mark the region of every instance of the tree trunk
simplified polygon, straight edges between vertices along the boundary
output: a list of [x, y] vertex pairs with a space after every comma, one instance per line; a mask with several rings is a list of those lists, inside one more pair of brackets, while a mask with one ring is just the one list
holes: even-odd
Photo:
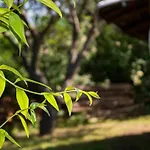
[[[48, 102], [47, 105], [47, 110], [49, 111], [50, 115], [51, 116], [46, 115], [48, 114], [43, 111], [42, 112], [41, 114], [40, 127], [39, 135], [42, 136], [49, 134], [51, 134], [55, 126], [55, 121], [57, 113], [57, 112]], [[33, 72], [33, 70], [29, 72], [30, 76], [30, 78], [36, 81], [47, 84], [47, 81], [44, 75], [40, 72], [41, 73], [37, 72]], [[47, 92], [47, 89], [44, 87], [36, 85], [34, 84], [29, 85], [30, 88], [32, 88], [32, 90], [39, 92]], [[44, 97], [35, 97], [35, 95], [33, 95], [35, 99], [38, 99], [39, 100], [40, 98], [40, 102], [44, 100]]]
[[55, 128], [56, 114], [57, 114], [55, 109], [49, 104], [47, 102], [47, 108], [50, 114], [50, 118], [44, 111], [42, 111], [40, 123], [40, 134], [39, 132], [40, 136], [42, 136], [47, 134], [51, 134], [52, 133], [54, 128]]

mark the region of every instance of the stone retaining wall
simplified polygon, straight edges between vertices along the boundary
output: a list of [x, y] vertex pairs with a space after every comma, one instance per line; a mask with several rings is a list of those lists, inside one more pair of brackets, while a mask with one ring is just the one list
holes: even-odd
[[132, 85], [128, 84], [121, 83], [119, 84], [111, 84], [109, 88], [107, 89], [97, 86], [92, 87], [90, 86], [81, 86], [78, 88], [83, 89], [88, 91], [92, 90], [93, 91], [98, 91], [98, 92], [101, 97], [101, 99], [99, 100], [93, 100], [93, 104], [90, 108], [88, 105], [89, 103], [86, 97], [82, 97], [82, 98], [78, 103], [74, 103], [73, 112], [85, 112], [91, 115], [101, 117], [119, 117], [119, 118], [123, 116], [128, 115], [134, 111], [135, 110], [140, 109], [138, 108], [143, 106], [134, 104], [133, 95]]

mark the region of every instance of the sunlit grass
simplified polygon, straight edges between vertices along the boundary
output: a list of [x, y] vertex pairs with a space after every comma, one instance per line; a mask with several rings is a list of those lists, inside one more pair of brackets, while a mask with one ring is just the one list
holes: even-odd
[[[30, 129], [30, 139], [25, 138], [25, 133], [19, 130], [15, 130], [16, 139], [22, 146], [21, 150], [42, 150], [47, 149], [60, 150], [64, 149], [59, 147], [60, 146], [71, 146], [71, 144], [76, 144], [78, 145], [84, 143], [89, 143], [95, 141], [101, 142], [103, 140], [121, 136], [130, 135], [137, 135], [150, 132], [150, 115], [146, 116], [144, 116], [136, 118], [134, 118], [126, 120], [108, 120], [102, 121], [104, 120], [99, 120], [99, 122], [94, 124], [75, 126], [77, 127], [63, 128], [57, 128], [52, 135], [53, 136], [48, 136], [41, 138], [38, 135], [38, 130], [36, 129]], [[15, 150], [20, 149], [16, 147], [16, 146], [9, 142], [6, 142], [4, 146], [4, 150]], [[101, 148], [103, 149], [103, 144], [100, 145], [96, 142], [91, 144], [91, 150], [97, 150]], [[69, 150], [75, 150], [76, 148], [77, 147], [73, 147]], [[106, 149], [106, 145], [104, 150], [115, 150], [113, 149]], [[86, 149], [90, 150], [90, 146], [89, 145]], [[85, 146], [84, 144], [80, 146], [82, 150], [82, 147]], [[66, 149], [67, 147], [63, 148]], [[150, 145], [149, 148], [150, 150]]]

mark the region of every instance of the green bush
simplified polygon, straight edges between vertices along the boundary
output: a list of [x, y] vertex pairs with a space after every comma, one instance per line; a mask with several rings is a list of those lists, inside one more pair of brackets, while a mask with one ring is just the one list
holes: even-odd
[[[81, 74], [91, 74], [92, 78], [93, 81], [98, 82], [104, 81], [106, 79], [110, 79], [111, 82], [119, 83], [120, 82], [132, 82], [131, 74], [133, 69], [138, 68], [137, 64], [136, 63], [138, 59], [142, 59], [146, 60], [148, 56], [148, 51], [147, 44], [141, 41], [128, 36], [122, 33], [119, 29], [112, 25], [105, 25], [103, 30], [96, 40], [96, 51], [92, 52], [89, 58], [84, 62], [83, 62], [81, 70]], [[131, 65], [134, 63], [135, 61], [135, 65]]]

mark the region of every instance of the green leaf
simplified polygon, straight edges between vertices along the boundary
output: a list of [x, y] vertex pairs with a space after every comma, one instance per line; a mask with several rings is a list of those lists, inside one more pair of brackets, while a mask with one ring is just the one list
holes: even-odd
[[15, 84], [21, 81], [23, 81], [19, 78], [17, 78], [14, 83]]
[[34, 124], [33, 120], [30, 114], [28, 112], [26, 117], [32, 124], [33, 125]]
[[9, 22], [8, 18], [4, 17], [0, 17], [0, 21], [1, 21], [7, 25], [7, 28], [8, 30]]
[[5, 141], [5, 137], [11, 141], [13, 143], [19, 147], [22, 147], [8, 134], [5, 130], [1, 129], [0, 130], [0, 147], [1, 149]]
[[[41, 104], [37, 102], [33, 102], [30, 104], [30, 108], [33, 110], [37, 108], [37, 107]], [[43, 105], [44, 105], [44, 104], [43, 103]]]
[[25, 21], [23, 20], [22, 20], [24, 27], [25, 25], [28, 29], [29, 27]]
[[19, 58], [21, 56], [22, 46], [21, 40], [20, 42], [18, 42], [19, 54]]
[[30, 118], [33, 125], [34, 128], [36, 125], [36, 120], [37, 122], [36, 118], [36, 114], [34, 110], [30, 109], [31, 118], [30, 116]]
[[46, 107], [44, 106], [39, 105], [38, 107], [44, 111], [48, 114], [49, 117], [50, 115], [50, 114]]
[[53, 93], [54, 96], [63, 98], [63, 95], [59, 93]]
[[21, 115], [18, 115], [20, 119], [25, 131], [28, 138], [29, 138], [29, 133], [26, 121], [25, 120]]
[[10, 29], [12, 28], [14, 32], [18, 35], [23, 42], [28, 46], [28, 44], [25, 36], [24, 27], [23, 23], [21, 19], [18, 15], [13, 12], [9, 13], [9, 20], [10, 26], [11, 28]]
[[73, 0], [72, 1], [74, 5], [75, 8], [76, 6], [76, 2]]
[[76, 98], [76, 100], [77, 102], [82, 95], [82, 91], [78, 89], [76, 89], [77, 93]]
[[48, 7], [52, 9], [59, 14], [59, 15], [62, 19], [62, 14], [60, 10], [56, 4], [51, 0], [37, 0]]
[[27, 82], [26, 82], [24, 77], [15, 69], [12, 67], [5, 65], [1, 65], [0, 68], [0, 70], [7, 70], [13, 73], [19, 77], [20, 79], [24, 81], [27, 86]]
[[[15, 84], [21, 81], [23, 81], [19, 78], [17, 78], [14, 83]], [[24, 80], [25, 85], [28, 86], [27, 82]]]
[[66, 86], [65, 91], [75, 90], [75, 87], [71, 86], [67, 87]]
[[64, 100], [66, 104], [68, 111], [70, 117], [72, 110], [72, 100], [69, 94], [68, 93], [64, 93]]
[[20, 7], [24, 5], [28, 0], [25, 0], [19, 5]]
[[49, 117], [50, 115], [50, 114], [45, 106], [46, 106], [45, 103], [45, 99], [42, 103], [34, 102], [33, 101], [30, 105], [30, 109], [33, 110], [37, 108], [39, 108], [46, 112], [48, 115]]
[[92, 104], [92, 98], [88, 92], [83, 91], [83, 92], [88, 98], [90, 102], [90, 107]]
[[18, 47], [19, 51], [19, 58], [21, 55], [22, 47], [23, 43], [21, 39], [11, 27], [10, 26], [10, 30], [13, 35], [14, 35], [17, 40]]
[[18, 103], [21, 110], [25, 110], [21, 112], [24, 116], [26, 116], [28, 112], [29, 102], [29, 101], [28, 97], [24, 91], [17, 88], [16, 89], [16, 98]]
[[5, 130], [5, 137], [11, 141], [11, 142], [19, 147], [22, 147], [8, 134]]
[[28, 112], [27, 117], [27, 118], [32, 124], [34, 128], [36, 125], [36, 115], [34, 110], [30, 109], [30, 115]]
[[14, 0], [4, 0], [4, 1], [10, 10], [11, 6], [12, 7]]
[[1, 149], [5, 141], [5, 130], [1, 129], [0, 130], [0, 149]]
[[20, 15], [21, 13], [21, 12], [18, 6], [14, 4], [13, 3], [12, 8], [13, 8], [19, 12]]
[[33, 102], [30, 104], [30, 109], [33, 110], [34, 110], [39, 107], [46, 106], [44, 103], [46, 101], [41, 102], [43, 103]]
[[0, 72], [0, 97], [1, 97], [5, 89], [6, 84], [6, 80], [4, 79], [5, 77], [3, 72], [1, 70]]
[[100, 99], [99, 95], [95, 92], [91, 91], [89, 92], [88, 92], [91, 96], [97, 99]]
[[48, 88], [46, 89], [52, 90], [50, 87], [44, 84], [30, 79], [26, 78], [24, 78], [25, 81], [33, 83], [38, 84], [42, 86]]
[[43, 93], [44, 96], [47, 101], [58, 111], [59, 111], [59, 108], [55, 98], [52, 93]]
[[0, 8], [0, 16], [8, 12], [10, 11], [6, 8]]
[[10, 71], [16, 75], [22, 80], [24, 81], [24, 77], [15, 69], [9, 66], [5, 65], [1, 65], [0, 68], [0, 70], [6, 70]]
[[8, 29], [4, 27], [0, 26], [0, 33], [6, 32]]
[[0, 17], [0, 33], [2, 33], [8, 31], [9, 29], [8, 25], [3, 21], [6, 21], [4, 17]]

